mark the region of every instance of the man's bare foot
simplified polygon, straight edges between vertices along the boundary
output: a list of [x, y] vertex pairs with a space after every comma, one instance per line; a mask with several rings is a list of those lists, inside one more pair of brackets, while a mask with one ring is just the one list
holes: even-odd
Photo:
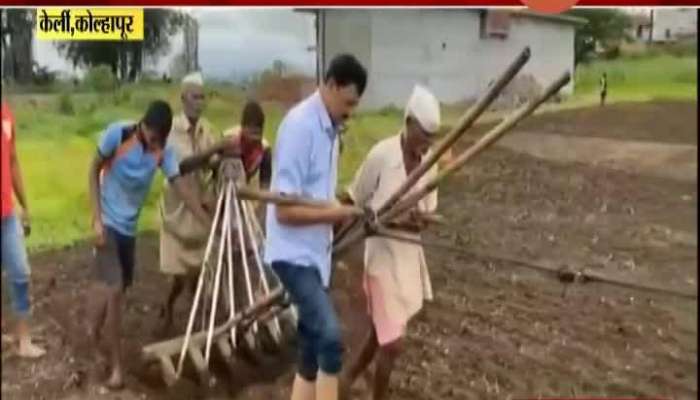
[[34, 359], [39, 358], [45, 355], [46, 351], [40, 347], [32, 343], [30, 339], [25, 339], [20, 341], [19, 347], [17, 353], [19, 357], [26, 358]]
[[110, 390], [115, 391], [120, 390], [124, 388], [124, 383], [122, 373], [120, 369], [114, 369], [105, 383], [105, 386]]

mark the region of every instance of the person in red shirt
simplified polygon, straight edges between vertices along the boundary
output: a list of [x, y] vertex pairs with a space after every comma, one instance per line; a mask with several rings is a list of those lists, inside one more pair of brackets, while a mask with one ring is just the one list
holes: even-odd
[[[8, 105], [3, 99], [1, 109], [0, 175], [1, 231], [2, 268], [7, 275], [14, 312], [17, 317], [16, 333], [18, 341], [18, 356], [28, 358], [37, 358], [45, 355], [45, 350], [34, 344], [31, 339], [28, 320], [30, 313], [29, 282], [30, 270], [24, 242], [25, 235], [29, 235], [31, 230], [29, 209], [24, 189], [20, 167], [15, 148], [15, 122]], [[13, 192], [22, 207], [20, 214], [15, 213], [13, 202]]]

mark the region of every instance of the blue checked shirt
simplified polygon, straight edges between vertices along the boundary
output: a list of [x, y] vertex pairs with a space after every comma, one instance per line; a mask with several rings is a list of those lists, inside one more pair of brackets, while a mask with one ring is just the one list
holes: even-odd
[[[273, 156], [273, 172], [270, 190], [287, 194], [328, 201], [335, 198], [337, 175], [338, 149], [338, 130], [332, 123], [318, 91], [289, 111], [280, 124]], [[332, 226], [328, 224], [318, 224], [302, 226], [290, 226], [281, 224], [276, 217], [275, 204], [269, 204], [267, 209], [266, 224], [265, 263], [282, 261], [319, 270], [324, 286], [329, 286], [331, 263]]]

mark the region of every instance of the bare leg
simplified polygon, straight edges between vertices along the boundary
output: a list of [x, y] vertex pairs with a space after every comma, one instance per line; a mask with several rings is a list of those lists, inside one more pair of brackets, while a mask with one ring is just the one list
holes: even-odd
[[[31, 358], [37, 358], [42, 356], [45, 354], [45, 350], [32, 343], [29, 325], [28, 321], [29, 317], [29, 311], [25, 312], [19, 312], [17, 316], [16, 328], [16, 332], [18, 343], [18, 354], [20, 357]], [[26, 309], [29, 310], [29, 284], [28, 280], [23, 282], [11, 282], [11, 289], [16, 299], [22, 299], [20, 300], [14, 300], [19, 304], [21, 303], [26, 305]], [[24, 309], [24, 305], [23, 307], [17, 307]]]
[[351, 361], [347, 369], [341, 376], [339, 388], [339, 393], [342, 398], [348, 398], [350, 389], [360, 374], [365, 371], [374, 358], [375, 355], [379, 346], [376, 336], [376, 333], [373, 326], [371, 326], [370, 330], [364, 341], [363, 341], [359, 350]]
[[172, 328], [173, 324], [173, 313], [175, 302], [182, 293], [187, 280], [184, 276], [176, 276], [173, 277], [173, 282], [165, 304], [163, 307], [161, 316], [163, 319], [163, 323], [158, 332], [159, 336], [167, 335]]
[[39, 358], [45, 354], [45, 350], [37, 346], [32, 342], [30, 334], [29, 326], [28, 322], [26, 318], [19, 318], [17, 322], [17, 335], [19, 346], [18, 354], [22, 357], [31, 358]]
[[400, 339], [385, 345], [380, 346], [377, 357], [375, 377], [374, 376], [373, 400], [381, 400], [385, 398], [389, 384], [390, 376], [401, 349], [401, 339]]
[[110, 358], [111, 369], [110, 376], [106, 384], [109, 389], [119, 389], [123, 387], [123, 374], [121, 356], [121, 319], [123, 296], [122, 288], [110, 288], [110, 296], [107, 308], [107, 325], [109, 336]]
[[100, 333], [105, 321], [109, 291], [108, 287], [100, 283], [95, 283], [89, 291], [90, 295], [89, 301], [87, 301], [87, 312], [86, 331], [89, 344], [91, 350], [96, 352], [99, 359], [98, 343], [100, 338]]

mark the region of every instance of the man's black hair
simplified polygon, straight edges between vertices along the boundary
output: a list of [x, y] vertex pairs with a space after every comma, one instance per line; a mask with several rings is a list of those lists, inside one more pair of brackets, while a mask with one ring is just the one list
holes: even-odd
[[336, 84], [342, 87], [352, 84], [355, 85], [359, 95], [362, 96], [366, 87], [367, 81], [367, 71], [353, 55], [349, 54], [339, 54], [332, 59], [325, 74], [324, 81], [327, 83], [330, 79], [334, 80]]
[[248, 100], [244, 106], [242, 113], [241, 126], [252, 126], [262, 128], [264, 125], [265, 117], [262, 108], [258, 102], [253, 100]]
[[172, 110], [168, 103], [162, 100], [155, 100], [149, 104], [148, 108], [142, 120], [148, 128], [153, 130], [163, 136], [167, 136], [171, 130], [172, 124]]

